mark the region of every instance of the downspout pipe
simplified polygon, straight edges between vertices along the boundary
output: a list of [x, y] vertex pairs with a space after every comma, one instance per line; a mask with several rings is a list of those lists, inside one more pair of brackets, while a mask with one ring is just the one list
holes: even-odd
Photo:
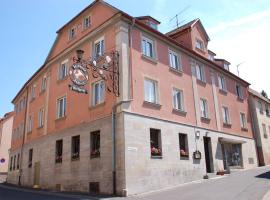
[[25, 135], [27, 123], [27, 117], [28, 101], [28, 85], [26, 89], [27, 93], [26, 91], [27, 95], [26, 93], [25, 112], [25, 117], [23, 131], [23, 139], [21, 148], [20, 157], [19, 173], [18, 181], [18, 185], [21, 185], [22, 168], [23, 158], [23, 150], [25, 142], [25, 139], [26, 135]]
[[117, 107], [122, 105], [124, 103], [129, 103], [133, 100], [124, 100], [115, 104], [112, 108], [112, 142], [112, 164], [113, 170], [112, 168], [113, 182], [113, 194], [115, 195], [117, 194], [116, 187], [117, 189], [116, 178], [116, 117]]

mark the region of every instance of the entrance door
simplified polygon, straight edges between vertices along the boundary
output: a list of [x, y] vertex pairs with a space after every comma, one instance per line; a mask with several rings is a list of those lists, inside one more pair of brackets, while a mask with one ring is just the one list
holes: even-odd
[[213, 162], [212, 151], [211, 138], [209, 137], [205, 137], [203, 138], [204, 140], [204, 145], [205, 155], [206, 171], [208, 173], [213, 173], [214, 171], [213, 166]]
[[37, 186], [35, 187], [39, 186], [40, 182], [40, 162], [36, 162], [34, 166], [34, 186]]

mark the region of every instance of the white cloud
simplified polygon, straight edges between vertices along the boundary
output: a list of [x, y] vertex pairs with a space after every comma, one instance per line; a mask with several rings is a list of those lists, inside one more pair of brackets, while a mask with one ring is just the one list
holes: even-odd
[[270, 9], [268, 9], [266, 10], [252, 14], [253, 15], [246, 16], [242, 18], [236, 19], [232, 21], [224, 22], [219, 23], [218, 25], [212, 28], [208, 29], [209, 34], [212, 34], [220, 32], [232, 27], [236, 27], [240, 26], [254, 22], [265, 19], [266, 18], [270, 17]]

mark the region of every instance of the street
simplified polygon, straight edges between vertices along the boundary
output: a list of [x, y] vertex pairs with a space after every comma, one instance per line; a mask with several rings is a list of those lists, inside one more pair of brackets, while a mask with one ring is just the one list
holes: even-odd
[[146, 194], [124, 198], [113, 198], [91, 197], [83, 195], [71, 195], [40, 191], [36, 191], [7, 186], [5, 185], [0, 185], [0, 200], [14, 200], [18, 199], [23, 200], [51, 200], [88, 199], [93, 200], [97, 199], [126, 200], [200, 200], [261, 200], [270, 188], [270, 167], [264, 167], [260, 168], [232, 173], [230, 176], [186, 184], [181, 186], [157, 192], [153, 192]]

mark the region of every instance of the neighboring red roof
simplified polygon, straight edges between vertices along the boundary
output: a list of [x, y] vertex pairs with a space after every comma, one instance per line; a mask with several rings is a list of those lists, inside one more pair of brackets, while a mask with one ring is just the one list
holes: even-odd
[[250, 88], [249, 89], [249, 93], [257, 97], [266, 102], [270, 104], [270, 100], [261, 95], [260, 93]]

